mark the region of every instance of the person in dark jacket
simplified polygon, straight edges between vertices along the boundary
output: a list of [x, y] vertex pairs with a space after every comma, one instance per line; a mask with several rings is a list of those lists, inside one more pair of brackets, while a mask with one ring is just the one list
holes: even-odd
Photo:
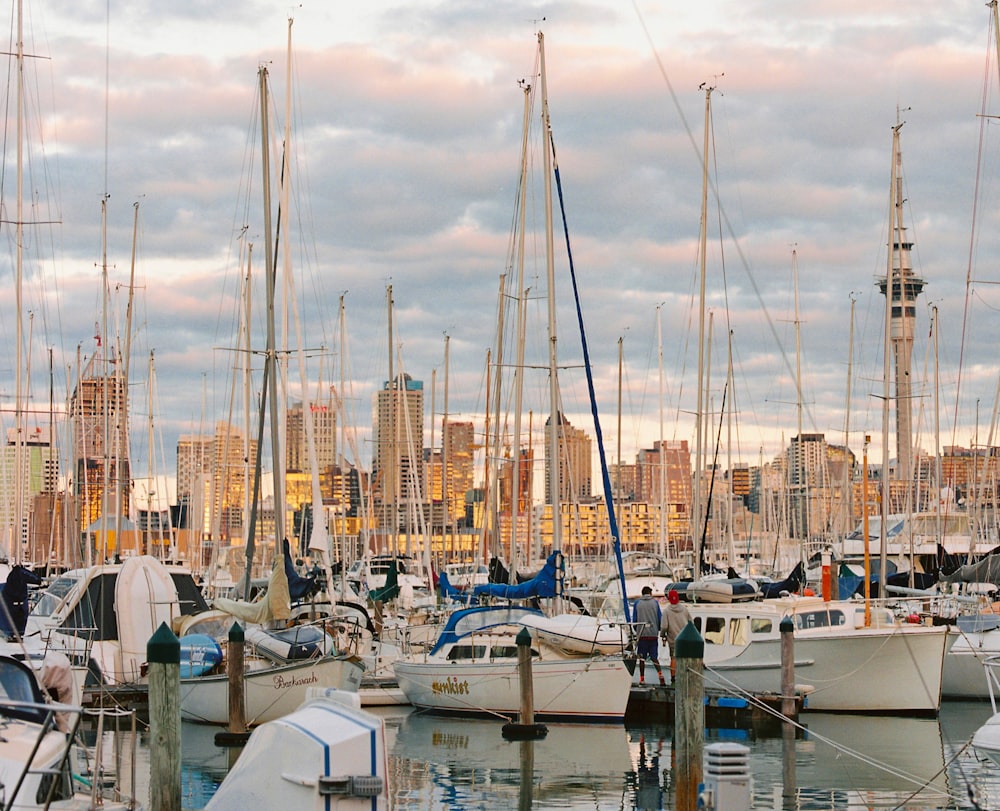
[[634, 608], [635, 621], [638, 632], [638, 641], [637, 650], [640, 679], [640, 684], [644, 684], [645, 662], [647, 658], [651, 659], [659, 677], [660, 684], [665, 686], [665, 680], [658, 657], [658, 643], [662, 617], [659, 603], [652, 595], [652, 588], [644, 585], [641, 592], [641, 596], [636, 602]]

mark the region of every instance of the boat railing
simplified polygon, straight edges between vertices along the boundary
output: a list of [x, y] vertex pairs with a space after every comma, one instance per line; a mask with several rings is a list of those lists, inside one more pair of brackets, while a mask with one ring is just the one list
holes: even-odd
[[[86, 709], [82, 705], [45, 701], [27, 701], [2, 698], [0, 702], [0, 717], [21, 720], [38, 727], [32, 749], [7, 796], [16, 798], [25, 782], [33, 773], [40, 777], [39, 796], [47, 796], [49, 802], [60, 799], [70, 799], [66, 794], [90, 794], [90, 808], [105, 807], [109, 801], [131, 809], [137, 807], [137, 766], [138, 736], [136, 711], [118, 708]], [[66, 743], [47, 767], [37, 766], [36, 755], [46, 737], [57, 733]], [[122, 780], [126, 774], [128, 779], [127, 787]]]
[[997, 712], [997, 702], [1000, 697], [1000, 656], [990, 656], [983, 660], [992, 712], [995, 716]]

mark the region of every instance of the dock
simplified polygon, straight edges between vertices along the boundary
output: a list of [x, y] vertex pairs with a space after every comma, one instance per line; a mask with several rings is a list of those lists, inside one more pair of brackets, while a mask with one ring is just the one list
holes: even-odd
[[[783, 697], [778, 693], [760, 693], [749, 696], [739, 696], [717, 689], [705, 688], [705, 728], [752, 728], [757, 729], [780, 728]], [[672, 724], [674, 717], [674, 686], [646, 685], [632, 686], [626, 713], [626, 721], [644, 721], [661, 724]], [[804, 694], [796, 692], [792, 720], [797, 720], [805, 702]]]

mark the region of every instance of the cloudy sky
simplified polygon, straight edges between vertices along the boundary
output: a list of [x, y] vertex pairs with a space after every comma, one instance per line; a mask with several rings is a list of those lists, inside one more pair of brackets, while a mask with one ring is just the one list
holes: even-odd
[[[240, 285], [252, 243], [252, 345], [264, 348], [258, 68], [269, 69], [274, 144], [290, 130], [291, 203], [279, 242], [289, 246], [296, 305], [279, 344], [304, 347], [310, 386], [344, 385], [359, 456], [368, 465], [372, 394], [388, 376], [387, 286], [393, 286], [395, 366], [424, 381], [427, 409], [453, 416], [483, 424], [487, 355], [496, 342], [499, 279], [512, 264], [524, 101], [520, 80], [537, 86], [537, 32], [544, 32], [550, 115], [609, 460], [628, 460], [659, 437], [691, 440], [696, 403], [700, 209], [706, 84], [713, 87], [706, 293], [712, 328], [707, 411], [718, 412], [731, 353], [734, 378], [720, 459], [767, 461], [798, 431], [796, 368], [802, 367], [802, 429], [841, 443], [849, 413], [851, 446], [860, 455], [863, 434], [872, 433], [871, 459], [881, 460], [884, 303], [874, 283], [885, 274], [892, 128], [900, 120], [906, 216], [915, 272], [924, 278], [913, 358], [916, 444], [933, 453], [936, 403], [942, 445], [988, 441], [996, 387], [997, 294], [996, 57], [990, 11], [982, 2], [873, 0], [863, 2], [616, 0], [482, 3], [457, 0], [284, 5], [246, 0], [107, 3], [25, 0], [26, 101], [25, 196], [25, 241], [24, 329], [30, 332], [31, 410], [63, 400], [79, 365], [96, 352], [95, 334], [124, 337], [135, 211], [138, 206], [130, 380], [135, 475], [174, 470], [177, 437], [243, 417], [239, 346]], [[547, 414], [543, 205], [536, 185], [527, 202], [525, 423], [538, 430]], [[7, 358], [0, 383], [7, 427], [15, 388], [15, 96], [7, 90], [3, 182], [5, 234], [0, 322]], [[558, 350], [564, 409], [572, 423], [592, 431], [561, 226], [557, 223], [556, 282]], [[529, 162], [541, 173], [536, 108], [532, 108]], [[289, 398], [300, 399], [298, 354], [289, 354]], [[291, 103], [286, 89], [288, 18], [292, 17]], [[939, 311], [938, 364], [929, 334], [932, 307]], [[337, 317], [341, 294], [347, 319], [343, 346]], [[102, 296], [105, 236], [109, 293]], [[941, 397], [932, 397], [936, 366]]]

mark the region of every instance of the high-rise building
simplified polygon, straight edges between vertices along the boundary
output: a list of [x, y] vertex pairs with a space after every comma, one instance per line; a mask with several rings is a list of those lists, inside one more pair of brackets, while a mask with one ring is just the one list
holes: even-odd
[[[580, 498], [590, 498], [592, 494], [592, 484], [591, 469], [592, 464], [591, 439], [583, 430], [572, 426], [561, 411], [558, 415], [557, 444], [558, 467], [557, 467], [559, 487], [558, 496], [560, 502], [570, 502]], [[551, 491], [552, 462], [549, 452], [550, 443], [546, 442], [545, 471], [545, 503], [551, 502]], [[549, 431], [551, 417], [546, 422], [546, 431]]]
[[248, 479], [252, 482], [252, 466], [257, 454], [257, 440], [248, 440], [243, 432], [224, 422], [218, 422], [214, 434], [192, 434], [179, 436], [177, 448], [177, 494], [179, 503], [186, 506], [188, 519], [186, 528], [200, 533], [203, 538], [216, 538], [227, 540], [245, 537], [244, 517]]
[[[312, 420], [314, 445], [318, 469], [322, 470], [337, 462], [337, 419], [331, 395], [322, 402], [309, 402], [309, 410]], [[303, 402], [297, 402], [285, 412], [285, 431], [286, 471], [311, 473], [311, 468], [308, 453], [308, 434], [305, 421], [306, 412]]]
[[692, 477], [690, 452], [687, 440], [658, 440], [651, 449], [639, 449], [636, 459], [636, 501], [658, 506], [662, 504], [661, 512], [666, 515], [666, 536], [673, 552], [690, 548], [691, 530]]
[[411, 506], [420, 504], [422, 500], [424, 411], [423, 406], [423, 381], [414, 380], [407, 374], [399, 374], [391, 384], [387, 381], [376, 395], [373, 431], [374, 449], [373, 468], [375, 495], [382, 528], [399, 527], [401, 519], [407, 515]]
[[128, 412], [127, 394], [124, 380], [114, 373], [103, 376], [98, 374], [98, 364], [104, 362], [99, 350], [87, 363], [70, 400], [70, 413], [73, 441], [73, 490], [76, 508], [76, 530], [82, 534], [99, 519], [128, 515], [131, 484], [127, 426]]
[[[35, 427], [25, 432], [19, 460], [16, 429], [8, 429], [6, 443], [0, 452], [0, 527], [4, 527], [0, 546], [4, 554], [17, 561], [45, 562], [48, 558], [47, 548], [37, 548], [29, 541], [38, 536], [38, 525], [50, 525], [47, 516], [34, 514], [39, 505], [35, 497], [44, 494], [54, 496], [57, 490], [59, 471], [58, 457], [52, 447], [48, 428]], [[17, 490], [20, 485], [20, 504]]]

